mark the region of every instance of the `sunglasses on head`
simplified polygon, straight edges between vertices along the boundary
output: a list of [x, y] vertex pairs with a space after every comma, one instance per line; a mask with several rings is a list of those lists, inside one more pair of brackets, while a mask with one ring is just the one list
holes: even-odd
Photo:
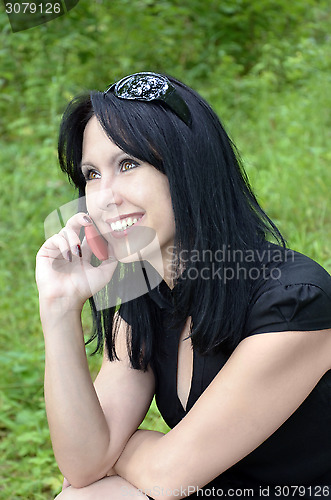
[[111, 92], [120, 99], [145, 101], [145, 102], [154, 101], [161, 101], [167, 105], [186, 125], [190, 126], [191, 122], [191, 113], [186, 103], [171, 83], [168, 78], [162, 75], [151, 72], [142, 72], [127, 76], [117, 82], [110, 85], [104, 92], [104, 96]]

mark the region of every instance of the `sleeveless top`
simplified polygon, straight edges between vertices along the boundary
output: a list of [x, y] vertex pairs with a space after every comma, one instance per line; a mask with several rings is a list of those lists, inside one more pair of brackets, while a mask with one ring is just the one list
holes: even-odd
[[[319, 497], [316, 485], [331, 485], [331, 369], [321, 379], [306, 399], [284, 424], [256, 449], [203, 488], [207, 494], [221, 488], [223, 493], [232, 489], [254, 488], [254, 495], [249, 498], [260, 498], [260, 488], [274, 487], [282, 485], [295, 486], [302, 486], [300, 492], [290, 491], [290, 497], [313, 498], [315, 492]], [[331, 277], [320, 265], [300, 253], [288, 250], [288, 258], [278, 260], [273, 257], [280, 247], [271, 244], [272, 252], [263, 257], [269, 272], [269, 278], [259, 278], [254, 283], [250, 302], [247, 306], [248, 310], [247, 321], [243, 329], [242, 338], [262, 333], [288, 331], [311, 331], [331, 328]], [[232, 354], [220, 350], [217, 354], [203, 355], [193, 351], [193, 372], [190, 390], [185, 411], [177, 395], [177, 360], [179, 341], [182, 328], [172, 329], [167, 326], [167, 320], [173, 309], [173, 292], [163, 280], [149, 292], [149, 296], [159, 308], [163, 324], [162, 341], [162, 357], [152, 363], [156, 381], [156, 403], [163, 418], [171, 429], [186, 415]], [[280, 498], [278, 491], [269, 489], [269, 498]], [[331, 486], [329, 492], [331, 497]]]

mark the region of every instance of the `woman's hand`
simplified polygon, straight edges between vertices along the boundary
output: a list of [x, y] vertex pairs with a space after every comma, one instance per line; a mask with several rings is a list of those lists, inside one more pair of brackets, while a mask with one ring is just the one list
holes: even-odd
[[81, 243], [79, 233], [82, 227], [90, 226], [89, 217], [84, 213], [78, 213], [69, 219], [65, 227], [57, 234], [46, 240], [38, 252], [36, 262], [36, 280], [41, 301], [57, 303], [62, 307], [78, 309], [82, 307], [86, 300], [105, 286], [111, 279], [118, 263], [111, 255], [111, 249], [109, 245], [109, 258], [97, 267], [93, 267], [90, 263], [92, 252], [85, 240]]

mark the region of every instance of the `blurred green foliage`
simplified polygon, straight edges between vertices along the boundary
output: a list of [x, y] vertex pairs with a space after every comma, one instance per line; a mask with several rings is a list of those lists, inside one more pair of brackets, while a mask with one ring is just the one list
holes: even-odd
[[[29, 133], [32, 124], [29, 119], [39, 113], [53, 124], [68, 98], [85, 88], [103, 88], [109, 83], [128, 73], [145, 69], [168, 72], [190, 84], [203, 88], [208, 84], [218, 93], [221, 88], [228, 102], [233, 92], [231, 83], [236, 78], [239, 86], [243, 76], [258, 76], [261, 84], [279, 91], [288, 83], [300, 86], [316, 69], [328, 71], [330, 67], [330, 53], [323, 50], [329, 34], [330, 16], [329, 2], [325, 0], [310, 0], [291, 2], [284, 0], [205, 0], [160, 1], [142, 0], [121, 0], [88, 2], [81, 0], [77, 7], [66, 16], [27, 31], [11, 34], [9, 23], [5, 16], [1, 17], [2, 40], [0, 53], [2, 57], [0, 115], [3, 122], [10, 106], [14, 119], [5, 125], [7, 132]], [[32, 128], [41, 136], [50, 137], [47, 129], [39, 119], [40, 129]]]
[[[43, 402], [43, 344], [38, 312], [38, 300], [34, 277], [34, 257], [43, 241], [43, 221], [49, 213], [76, 195], [58, 169], [56, 155], [57, 131], [62, 112], [71, 97], [89, 88], [102, 89], [123, 75], [144, 70], [161, 71], [175, 76], [199, 91], [218, 112], [242, 154], [250, 178], [262, 205], [288, 238], [291, 247], [307, 254], [331, 270], [330, 163], [331, 117], [331, 52], [330, 48], [331, 14], [328, 0], [186, 0], [93, 0], [80, 0], [79, 4], [67, 15], [35, 28], [13, 34], [6, 16], [2, 12], [0, 18], [0, 163], [1, 167], [0, 284], [1, 301], [0, 318], [0, 475], [0, 500], [52, 498], [60, 489], [61, 477], [52, 454]], [[166, 430], [153, 405], [144, 425]], [[97, 372], [100, 359], [90, 358], [92, 377]], [[84, 322], [87, 335], [91, 326], [87, 308], [84, 312]]]

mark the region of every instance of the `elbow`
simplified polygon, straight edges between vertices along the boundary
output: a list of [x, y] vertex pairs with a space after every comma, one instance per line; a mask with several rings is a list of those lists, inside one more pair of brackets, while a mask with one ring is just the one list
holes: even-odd
[[78, 454], [70, 460], [67, 455], [65, 462], [63, 461], [57, 460], [60, 469], [63, 475], [74, 488], [79, 489], [86, 487], [102, 479], [108, 475], [114, 475], [113, 468], [120, 454], [121, 450], [107, 449], [101, 451], [93, 456], [87, 452]]
[[100, 478], [98, 475], [86, 474], [85, 475], [72, 473], [71, 474], [65, 475], [66, 478], [70, 484], [70, 485], [76, 489], [81, 489], [91, 485], [104, 477], [100, 475]]
[[77, 489], [81, 489], [91, 485], [104, 478], [108, 476], [113, 474], [112, 466], [108, 464], [112, 462], [107, 462], [102, 465], [90, 464], [87, 468], [87, 463], [85, 463], [85, 467], [80, 465], [81, 466], [71, 467], [69, 471], [68, 468], [64, 469], [65, 468], [61, 469], [63, 476], [67, 479], [71, 486]]

